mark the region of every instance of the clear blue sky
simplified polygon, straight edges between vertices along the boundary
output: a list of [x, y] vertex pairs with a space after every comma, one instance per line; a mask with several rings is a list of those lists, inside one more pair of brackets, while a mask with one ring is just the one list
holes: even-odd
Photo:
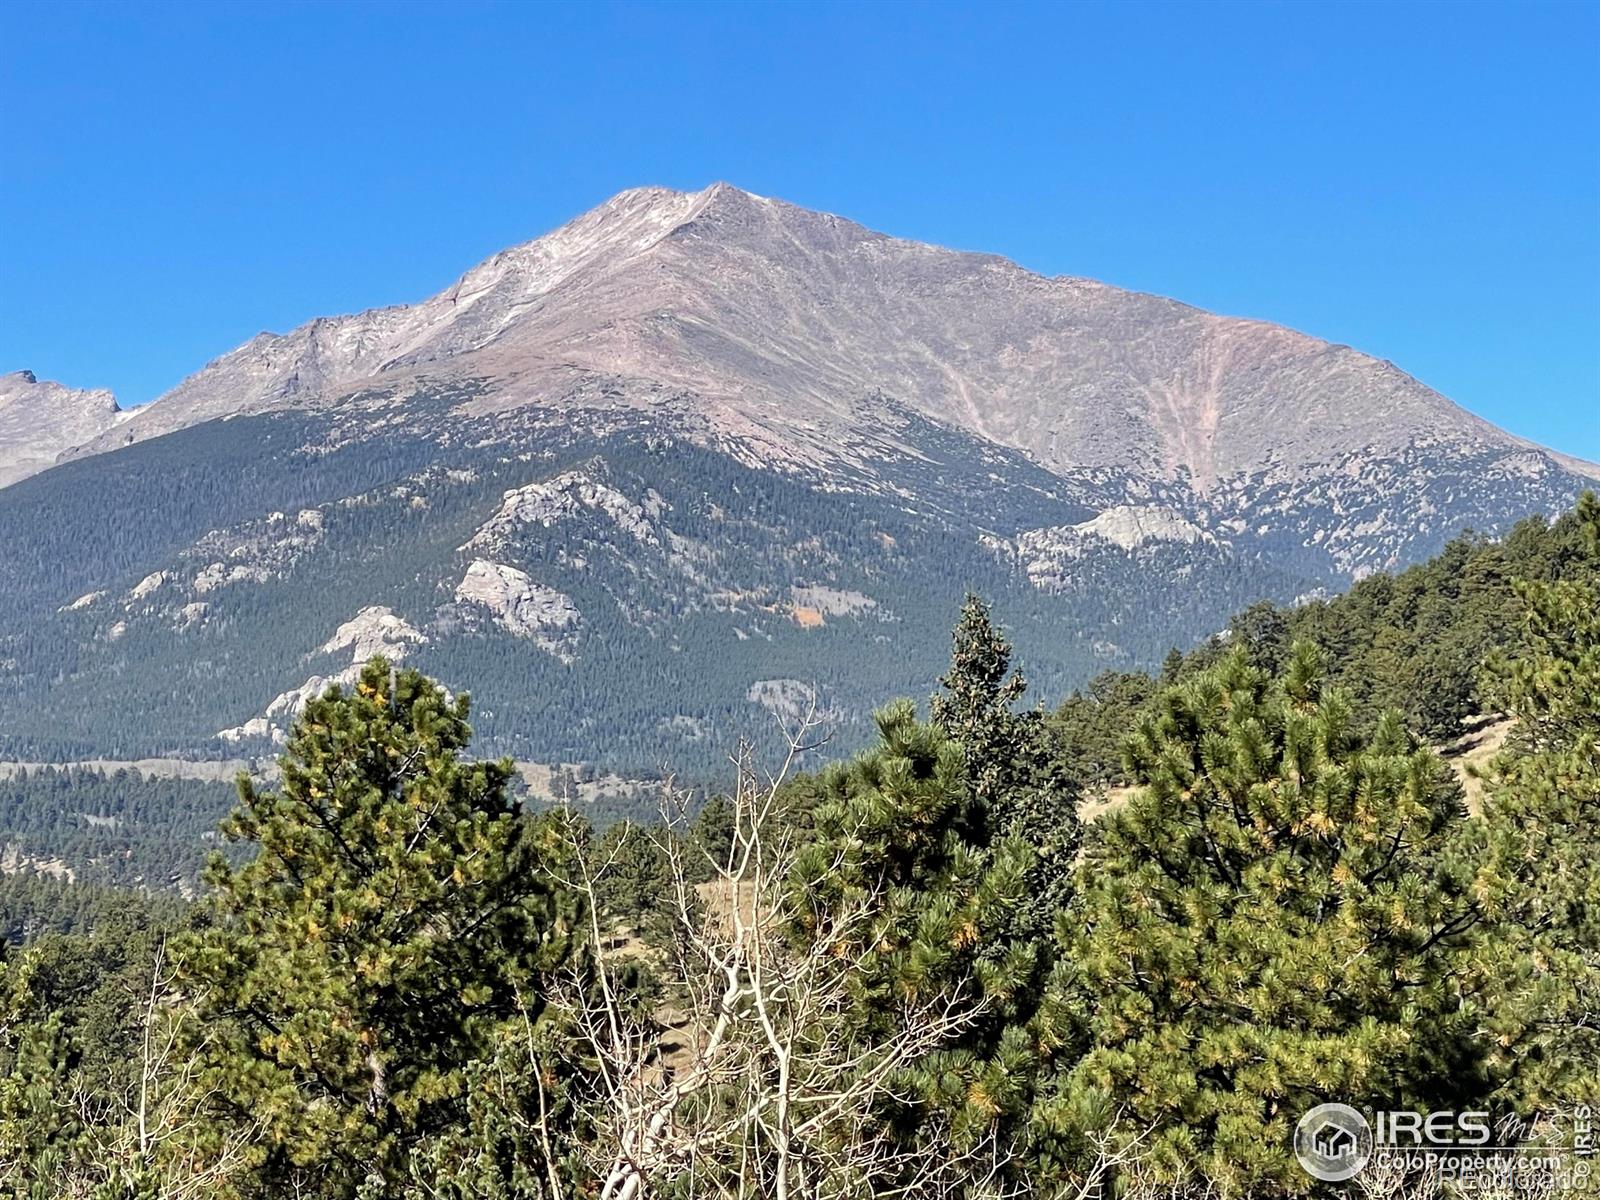
[[536, 235], [630, 185], [698, 186], [720, 179], [918, 239], [1003, 253], [1040, 272], [1082, 274], [1230, 313], [1271, 319], [1384, 356], [1471, 409], [1519, 433], [1600, 460], [1600, 5], [1313, 4], [917, 7], [910, 4], [501, 6], [476, 4], [11, 4], [0, 5], [0, 364], [144, 402], [261, 329], [284, 330], [313, 316], [422, 298], [495, 250]]

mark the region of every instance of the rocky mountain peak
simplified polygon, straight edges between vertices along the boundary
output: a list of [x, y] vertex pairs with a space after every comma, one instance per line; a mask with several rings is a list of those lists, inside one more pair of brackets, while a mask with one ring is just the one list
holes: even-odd
[[858, 444], [885, 431], [862, 426], [864, 399], [881, 395], [920, 416], [1027, 455], [1050, 471], [1129, 470], [1210, 495], [1255, 478], [1298, 478], [1338, 468], [1352, 456], [1399, 453], [1420, 440], [1475, 450], [1523, 445], [1384, 361], [1269, 323], [1212, 315], [1177, 302], [1072, 277], [1047, 278], [994, 255], [961, 252], [879, 234], [850, 221], [716, 183], [693, 193], [652, 186], [627, 190], [546, 235], [493, 255], [426, 301], [308, 322], [285, 335], [264, 334], [207, 366], [86, 450], [100, 451], [212, 419], [278, 407], [335, 404], [355, 392], [406, 392], [420, 375], [455, 390], [473, 414], [546, 406], [650, 409], [670, 394], [714, 435], [742, 440], [767, 460], [793, 467], [849, 462]]
[[[677, 762], [743, 735], [747, 719], [809, 703], [859, 732], [873, 703], [947, 663], [946, 621], [969, 589], [989, 597], [1035, 653], [1028, 671], [1046, 697], [1107, 668], [1154, 664], [1260, 598], [1294, 602], [1430, 555], [1465, 526], [1495, 534], [1523, 515], [1561, 512], [1600, 469], [1564, 461], [1480, 421], [1387, 362], [1290, 330], [1070, 277], [1045, 278], [1004, 259], [911, 242], [722, 184], [694, 192], [636, 188], [538, 239], [499, 252], [421, 303], [312, 320], [285, 334], [265, 333], [216, 360], [138, 414], [119, 414], [109, 393], [75, 392], [19, 372], [0, 379], [0, 442], [9, 471], [35, 472], [86, 439], [97, 456], [0, 493], [0, 614], [10, 646], [73, 646], [71, 674], [0, 653], [0, 727], [56, 747], [101, 723], [144, 745], [268, 750], [306, 699], [380, 651], [478, 694], [485, 743], [546, 761]], [[193, 678], [234, 679], [195, 706]], [[581, 697], [579, 722], [545, 697]]]
[[95, 439], [130, 415], [120, 409], [112, 392], [104, 389], [74, 389], [50, 380], [40, 381], [32, 370], [20, 370], [0, 375], [0, 486], [5, 486], [53, 465], [62, 453]]

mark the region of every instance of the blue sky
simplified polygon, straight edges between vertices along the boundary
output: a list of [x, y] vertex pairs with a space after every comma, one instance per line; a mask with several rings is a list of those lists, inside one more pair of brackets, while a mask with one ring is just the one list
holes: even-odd
[[497, 249], [534, 236], [626, 187], [652, 182], [693, 189], [719, 179], [926, 241], [1002, 253], [1041, 272], [1085, 275], [1231, 313], [1270, 319], [1380, 355], [1507, 429], [1600, 461], [1600, 4], [931, 5], [51, 4], [11, 1], [0, 10], [0, 371], [21, 368], [142, 403], [261, 329], [284, 330], [313, 316], [421, 299]]

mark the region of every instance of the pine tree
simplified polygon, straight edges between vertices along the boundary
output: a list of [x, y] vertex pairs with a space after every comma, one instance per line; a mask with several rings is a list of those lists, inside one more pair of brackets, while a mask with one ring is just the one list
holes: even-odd
[[227, 1165], [195, 1158], [189, 1132], [206, 1114], [205, 1098], [185, 1074], [185, 1060], [174, 1052], [173, 1038], [189, 1014], [167, 991], [172, 977], [167, 951], [170, 931], [155, 908], [145, 909], [137, 894], [123, 893], [120, 909], [103, 908], [90, 932], [48, 935], [8, 956], [0, 949], [0, 1194], [38, 1200], [68, 1196], [185, 1198], [222, 1195]]
[[1391, 1107], [1449, 1105], [1487, 1090], [1472, 1044], [1478, 979], [1471, 954], [1478, 914], [1464, 896], [1471, 865], [1454, 845], [1465, 817], [1460, 787], [1430, 752], [1417, 746], [1394, 713], [1383, 718], [1369, 741], [1357, 736], [1344, 695], [1324, 686], [1316, 653], [1299, 643], [1279, 681], [1252, 666], [1242, 647], [1209, 670], [1165, 692], [1130, 740], [1126, 762], [1141, 789], [1104, 820], [1080, 868], [1080, 894], [1061, 922], [1062, 956], [1039, 1030], [1042, 1042], [1087, 1041], [1087, 1052], [1038, 1111], [1041, 1128], [1060, 1135], [1066, 1153], [1085, 1129], [1119, 1111], [1128, 1128], [1147, 1133], [1156, 1169], [1173, 1177], [1198, 1167], [1225, 1195], [1297, 1193], [1311, 1184], [1290, 1156], [1290, 1134], [1300, 1114], [1323, 1100]]
[[488, 1057], [508, 1022], [539, 1021], [542, 980], [568, 960], [580, 921], [552, 873], [564, 837], [549, 818], [539, 825], [522, 816], [507, 791], [511, 764], [462, 760], [470, 735], [467, 697], [450, 700], [434, 682], [375, 659], [349, 692], [335, 686], [306, 706], [281, 760], [282, 780], [274, 792], [240, 780], [240, 806], [224, 827], [228, 837], [257, 845], [257, 857], [236, 869], [219, 857], [210, 865], [206, 926], [184, 950], [190, 984], [203, 997], [213, 1038], [207, 1065], [230, 1118], [259, 1128], [263, 1193], [345, 1197], [390, 1187], [419, 1146], [454, 1129], [465, 1117], [470, 1064]]
[[1013, 710], [1028, 686], [1021, 672], [1011, 670], [1012, 648], [995, 626], [982, 599], [969, 594], [954, 632], [951, 666], [930, 706], [934, 725], [963, 750], [962, 775], [974, 805], [978, 841], [1017, 838], [1032, 848], [1033, 858], [1026, 880], [1026, 899], [1011, 937], [1047, 939], [1057, 913], [1070, 896], [1072, 867], [1082, 835], [1077, 810], [1079, 793], [1053, 743], [1045, 713]]
[[711, 878], [717, 866], [728, 864], [734, 844], [733, 807], [725, 796], [716, 793], [708, 798], [695, 818], [689, 834], [686, 863], [696, 883]]
[[670, 929], [670, 919], [663, 902], [671, 893], [671, 873], [667, 854], [658, 839], [669, 835], [666, 831], [645, 829], [630, 821], [619, 821], [608, 827], [599, 839], [592, 855], [595, 877], [595, 897], [604, 917], [622, 923], [633, 933], [649, 941], [659, 941]]
[[1027, 1110], [1038, 1063], [1025, 1024], [1036, 999], [1039, 945], [1013, 937], [1033, 853], [1019, 838], [990, 839], [965, 778], [965, 753], [936, 727], [919, 722], [909, 700], [878, 712], [879, 744], [847, 764], [836, 764], [821, 777], [823, 800], [816, 812], [816, 838], [798, 856], [793, 883], [800, 914], [793, 933], [798, 938], [837, 938], [839, 914], [870, 911], [870, 923], [851, 926], [844, 943], [862, 957], [857, 980], [856, 1036], [865, 1043], [887, 1039], [911, 1014], [940, 999], [982, 1014], [957, 1042], [910, 1066], [898, 1089], [910, 1102], [884, 1114], [885, 1128], [914, 1146], [930, 1121], [963, 1145], [1012, 1132]]
[[1492, 764], [1485, 814], [1490, 849], [1477, 886], [1493, 911], [1506, 992], [1490, 1029], [1505, 1052], [1509, 1096], [1528, 1109], [1600, 1103], [1600, 878], [1600, 500], [1591, 492], [1581, 498], [1576, 512], [1585, 534], [1586, 555], [1554, 582], [1520, 582], [1516, 589], [1525, 609], [1516, 646], [1490, 666], [1486, 689], [1517, 722], [1506, 749]]
[[1282, 667], [1290, 647], [1291, 639], [1287, 614], [1269, 601], [1259, 601], [1233, 616], [1228, 625], [1228, 641], [1230, 645], [1242, 648], [1247, 655], [1251, 665], [1269, 673], [1277, 673]]

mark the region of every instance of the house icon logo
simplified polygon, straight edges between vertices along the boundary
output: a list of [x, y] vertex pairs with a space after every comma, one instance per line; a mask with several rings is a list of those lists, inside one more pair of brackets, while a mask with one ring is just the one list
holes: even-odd
[[1345, 1104], [1330, 1103], [1317, 1106], [1303, 1115], [1297, 1125], [1293, 1141], [1295, 1154], [1302, 1167], [1313, 1177], [1326, 1182], [1343, 1182], [1355, 1176], [1366, 1164], [1372, 1153], [1373, 1137], [1367, 1120], [1359, 1111]]
[[1316, 1131], [1312, 1139], [1313, 1148], [1321, 1156], [1328, 1159], [1343, 1158], [1355, 1147], [1355, 1136], [1341, 1125], [1329, 1121]]

